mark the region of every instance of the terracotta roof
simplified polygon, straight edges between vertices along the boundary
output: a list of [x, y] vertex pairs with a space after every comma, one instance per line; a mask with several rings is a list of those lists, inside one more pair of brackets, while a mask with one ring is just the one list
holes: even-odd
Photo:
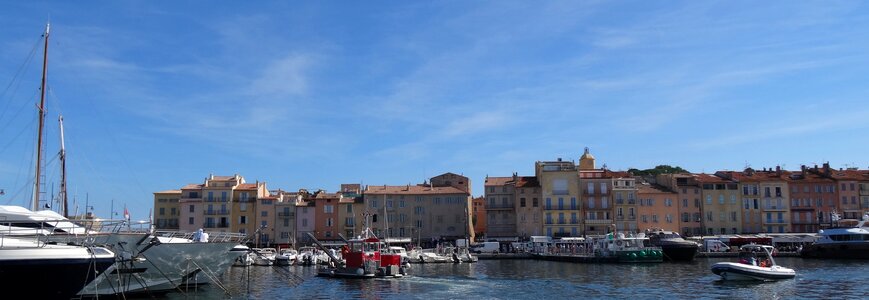
[[235, 176], [212, 176], [214, 177], [209, 180], [222, 181], [227, 181], [235, 178]]
[[163, 191], [156, 192], [153, 194], [181, 194], [181, 190], [167, 190]]
[[239, 190], [254, 190], [257, 188], [257, 184], [255, 183], [243, 183], [245, 184], [241, 184], [237, 185], [236, 189]]
[[188, 184], [181, 188], [182, 190], [187, 189], [200, 189], [205, 185], [203, 184]]
[[604, 173], [604, 177], [613, 178], [633, 178], [633, 175], [628, 172], [624, 171], [615, 171], [605, 170]]
[[485, 181], [485, 186], [502, 186], [513, 180], [513, 177], [487, 177]]
[[714, 175], [702, 173], [698, 173], [700, 174], [693, 174], [697, 181], [703, 183], [731, 183], [734, 182]]
[[755, 171], [750, 174], [746, 172], [732, 171], [719, 171], [723, 174], [727, 174], [731, 175], [733, 180], [739, 182], [761, 182], [780, 181], [784, 181], [784, 178], [790, 175], [790, 171], [782, 171], [780, 176], [776, 171]]
[[367, 186], [364, 193], [369, 194], [408, 194], [412, 195], [419, 194], [468, 194], [467, 192], [453, 187], [440, 187], [418, 186], [384, 186], [380, 185], [378, 186]]
[[342, 194], [338, 193], [318, 193], [315, 198], [318, 199], [335, 199], [339, 198]]
[[520, 176], [518, 181], [516, 183], [516, 187], [519, 188], [538, 187], [540, 186], [536, 176]]
[[833, 179], [840, 180], [865, 180], [869, 179], [868, 174], [869, 176], [869, 171], [863, 170], [832, 170], [830, 175]]

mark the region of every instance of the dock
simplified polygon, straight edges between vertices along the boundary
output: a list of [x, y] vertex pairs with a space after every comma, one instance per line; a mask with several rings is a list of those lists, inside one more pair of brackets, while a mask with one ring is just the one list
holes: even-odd
[[477, 254], [473, 254], [480, 260], [487, 260], [510, 259], [530, 259], [534, 258], [534, 255], [527, 253], [499, 253], [495, 254], [489, 253], [481, 253]]

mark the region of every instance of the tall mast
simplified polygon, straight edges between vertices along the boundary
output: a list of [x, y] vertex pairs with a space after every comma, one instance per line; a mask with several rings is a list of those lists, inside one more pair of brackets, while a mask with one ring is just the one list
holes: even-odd
[[44, 36], [45, 44], [44, 49], [43, 65], [41, 87], [41, 95], [39, 109], [38, 114], [39, 112], [38, 136], [37, 147], [36, 172], [34, 193], [33, 197], [33, 211], [40, 209], [39, 208], [41, 177], [42, 146], [43, 131], [44, 127], [45, 109], [46, 80], [47, 68], [47, 59], [49, 40], [50, 24], [47, 24]]
[[66, 180], [66, 175], [65, 160], [66, 156], [65, 149], [64, 137], [63, 122], [63, 116], [59, 116], [60, 138], [60, 154], [59, 152], [61, 167], [61, 176], [60, 191], [62, 203], [62, 214], [65, 218], [69, 218], [68, 211], [68, 202]]

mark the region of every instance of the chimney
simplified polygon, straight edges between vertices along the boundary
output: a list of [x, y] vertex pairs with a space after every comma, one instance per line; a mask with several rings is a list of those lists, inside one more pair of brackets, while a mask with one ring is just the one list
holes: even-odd
[[829, 164], [829, 162], [826, 162], [823, 164], [824, 174], [828, 176], [831, 175], [831, 170]]
[[776, 173], [779, 177], [780, 175], [781, 177], [782, 173], [781, 167], [777, 165], [776, 168]]
[[518, 173], [516, 172], [514, 172], [512, 178], [513, 176], [513, 180], [514, 182], [518, 180]]
[[801, 172], [804, 177], [806, 174], [806, 169], [807, 169], [805, 165], [801, 165]]

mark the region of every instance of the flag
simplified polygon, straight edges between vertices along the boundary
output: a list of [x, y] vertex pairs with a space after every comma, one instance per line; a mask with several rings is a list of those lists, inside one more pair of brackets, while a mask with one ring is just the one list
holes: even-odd
[[124, 209], [124, 216], [125, 220], [129, 221], [130, 219], [130, 215], [126, 207]]

